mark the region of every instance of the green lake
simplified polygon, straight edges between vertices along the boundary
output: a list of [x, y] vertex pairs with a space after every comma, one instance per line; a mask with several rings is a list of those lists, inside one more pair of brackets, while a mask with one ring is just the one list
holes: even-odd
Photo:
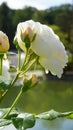
[[[39, 83], [32, 91], [32, 89], [27, 92], [21, 96], [21, 97], [17, 105], [16, 104], [16, 108], [22, 111], [30, 113], [34, 113], [38, 114], [53, 109], [56, 111], [62, 112], [73, 111], [73, 81], [62, 81], [41, 79], [39, 82]], [[35, 126], [32, 128], [27, 130], [73, 130], [73, 120], [71, 119], [61, 118], [57, 118], [57, 119], [50, 121], [37, 120]], [[11, 91], [1, 103], [0, 105], [1, 109], [3, 107], [9, 107], [12, 103], [18, 93], [20, 89], [20, 87], [14, 87]], [[8, 126], [7, 128], [3, 130], [9, 130]], [[11, 130], [16, 130], [11, 127], [10, 129]]]

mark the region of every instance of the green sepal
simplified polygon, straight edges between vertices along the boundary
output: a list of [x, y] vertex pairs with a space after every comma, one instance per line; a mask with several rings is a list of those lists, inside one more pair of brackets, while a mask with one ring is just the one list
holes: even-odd
[[22, 86], [22, 91], [23, 93], [27, 91], [31, 88], [32, 80], [31, 78], [30, 80], [24, 81], [23, 85]]
[[13, 40], [13, 44], [16, 46], [17, 50], [20, 50], [20, 47], [18, 43], [17, 38]]
[[34, 41], [36, 37], [36, 32], [33, 37], [32, 42]]
[[10, 66], [9, 70], [7, 70], [11, 73], [17, 72], [17, 68], [14, 66]]
[[[25, 62], [22, 69], [23, 70], [27, 69], [30, 65], [30, 63], [31, 65], [36, 58], [37, 58], [36, 63], [38, 61], [38, 57], [29, 47], [29, 50], [27, 52], [26, 64]], [[31, 68], [30, 67], [30, 69], [31, 69]]]
[[28, 35], [29, 34], [27, 34], [23, 41], [25, 44], [25, 48], [26, 46], [27, 50], [30, 48], [30, 39]]

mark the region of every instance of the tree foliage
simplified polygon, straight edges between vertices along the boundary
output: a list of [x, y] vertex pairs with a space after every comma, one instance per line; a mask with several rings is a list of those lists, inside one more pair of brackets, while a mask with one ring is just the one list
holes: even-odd
[[32, 7], [28, 7], [26, 6], [25, 8], [16, 10], [12, 10], [5, 4], [7, 3], [3, 3], [0, 7], [0, 30], [4, 31], [9, 37], [10, 39], [11, 49], [15, 49], [13, 44], [12, 41], [14, 37], [16, 28], [18, 23], [24, 21], [31, 19], [36, 20], [34, 21], [38, 21], [44, 24], [51, 25], [56, 25], [52, 27], [57, 27], [55, 28], [58, 35], [61, 35], [61, 40], [62, 38], [67, 49], [69, 49], [69, 51], [73, 53], [73, 9], [72, 5], [69, 4], [61, 5], [57, 7], [53, 7], [43, 10], [37, 10], [37, 9]]

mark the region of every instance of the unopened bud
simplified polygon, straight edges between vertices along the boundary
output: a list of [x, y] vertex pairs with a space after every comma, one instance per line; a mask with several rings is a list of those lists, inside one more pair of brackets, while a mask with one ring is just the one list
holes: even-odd
[[9, 40], [6, 34], [1, 31], [0, 32], [0, 53], [3, 53], [9, 50]]
[[23, 83], [26, 87], [31, 88], [35, 86], [38, 82], [38, 78], [37, 78], [36, 74], [31, 74], [33, 75], [25, 76], [23, 79]]
[[38, 78], [37, 78], [36, 74], [32, 74], [32, 84], [36, 84], [38, 82]]
[[22, 33], [22, 41], [23, 39], [23, 42], [26, 37], [28, 34], [28, 36], [31, 42], [33, 38], [33, 36], [34, 34], [32, 29], [28, 26], [24, 29], [26, 30]]

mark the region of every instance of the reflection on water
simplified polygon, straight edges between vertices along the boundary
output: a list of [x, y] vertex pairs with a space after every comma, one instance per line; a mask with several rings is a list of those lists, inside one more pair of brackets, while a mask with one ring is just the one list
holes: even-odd
[[[41, 82], [40, 80], [39, 85], [38, 85], [32, 90], [28, 91], [27, 93], [22, 95], [20, 99], [20, 100], [16, 106], [16, 107], [22, 111], [33, 113], [38, 113], [47, 111], [51, 109], [55, 109], [54, 110], [62, 112], [71, 111], [73, 110], [73, 82], [61, 81], [48, 81], [44, 80]], [[35, 126], [30, 130], [73, 130], [73, 120], [61, 118], [60, 119], [56, 119], [51, 121], [43, 121], [37, 120]], [[2, 102], [0, 106], [1, 107], [9, 107], [12, 102], [19, 91], [20, 89], [20, 87], [15, 87], [17, 88], [13, 88], [11, 91]], [[10, 128], [6, 127], [4, 130], [16, 130], [12, 128]]]
[[63, 119], [57, 119], [55, 120], [49, 121], [45, 121], [41, 120], [43, 121], [37, 120], [35, 127], [30, 130], [73, 130], [73, 120]]

